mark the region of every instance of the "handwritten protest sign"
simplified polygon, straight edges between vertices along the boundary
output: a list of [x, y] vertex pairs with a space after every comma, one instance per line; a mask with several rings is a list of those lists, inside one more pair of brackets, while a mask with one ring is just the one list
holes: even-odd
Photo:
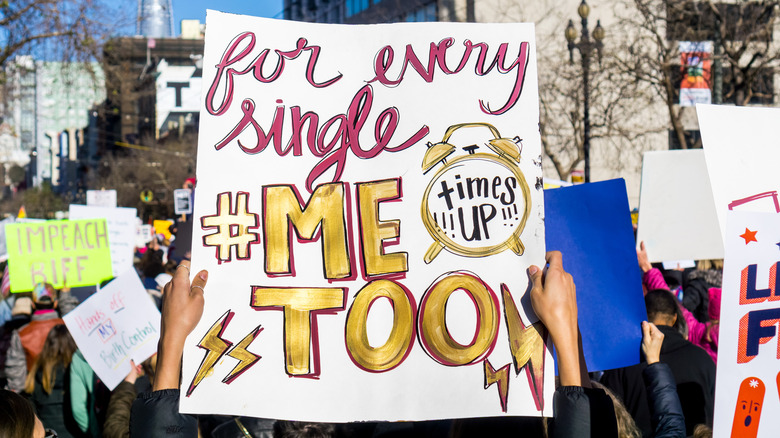
[[10, 270], [12, 292], [31, 291], [36, 283], [47, 282], [59, 289], [66, 284], [71, 287], [97, 284], [112, 277], [112, 269], [107, 226], [105, 219], [90, 219], [86, 220], [53, 221], [9, 224], [5, 228]]
[[139, 364], [156, 352], [160, 329], [160, 314], [145, 290], [144, 286], [134, 270], [130, 270], [119, 276], [63, 317], [68, 329], [85, 358], [100, 379], [112, 390], [130, 373], [130, 359]]
[[661, 151], [645, 152], [643, 160], [637, 242], [644, 241], [651, 262], [715, 259], [723, 259], [723, 246], [703, 150], [697, 149], [687, 150]]
[[[708, 105], [697, 105], [697, 111], [707, 166], [721, 232], [725, 235], [725, 215], [728, 210], [749, 211], [780, 212], [780, 175], [777, 171], [776, 163], [780, 157], [776, 139], [780, 136], [780, 126], [776, 122], [780, 116], [780, 108], [740, 107]], [[735, 146], [739, 144], [738, 153], [735, 153]]]
[[135, 249], [136, 227], [136, 208], [118, 208], [96, 207], [72, 204], [69, 207], [69, 217], [72, 219], [105, 218], [107, 222], [113, 274], [116, 277], [128, 270], [133, 268], [133, 257]]
[[209, 269], [205, 314], [185, 344], [181, 408], [184, 412], [236, 414], [314, 421], [404, 420], [511, 415], [551, 415], [554, 372], [544, 330], [529, 306], [527, 266], [544, 262], [543, 208], [534, 30], [529, 24], [409, 24], [342, 26], [268, 20], [209, 11], [205, 49], [193, 241], [193, 269]]
[[780, 429], [780, 399], [777, 394], [780, 387], [780, 356], [778, 326], [780, 319], [780, 290], [776, 273], [780, 262], [778, 247], [780, 240], [780, 215], [773, 213], [735, 212], [728, 212], [725, 244], [726, 254], [724, 266], [716, 384], [714, 437], [775, 437]]

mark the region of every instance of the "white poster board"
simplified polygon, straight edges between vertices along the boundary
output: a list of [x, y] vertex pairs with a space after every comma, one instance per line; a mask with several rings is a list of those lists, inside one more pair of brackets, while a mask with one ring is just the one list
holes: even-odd
[[133, 257], [135, 249], [136, 225], [136, 208], [111, 207], [99, 207], [71, 204], [69, 208], [69, 218], [76, 219], [105, 218], [107, 223], [112, 263], [112, 270], [115, 277], [133, 268]]
[[117, 194], [116, 190], [87, 190], [86, 206], [113, 208], [117, 207]]
[[651, 262], [717, 259], [723, 259], [723, 247], [703, 151], [699, 149], [685, 150], [655, 151], [644, 153], [640, 194], [639, 217], [637, 233], [637, 242], [644, 241]]
[[0, 262], [8, 260], [8, 254], [6, 242], [5, 231], [5, 225], [14, 223], [15, 219], [13, 217], [10, 217], [0, 220]]
[[134, 360], [137, 365], [156, 353], [160, 330], [160, 314], [145, 290], [138, 276], [133, 269], [116, 278], [63, 317], [65, 324], [88, 363], [102, 381], [112, 390], [130, 373], [130, 359]]
[[325, 421], [410, 420], [517, 415], [552, 414], [553, 362], [528, 300], [522, 299], [529, 286], [525, 268], [544, 263], [543, 207], [534, 29], [532, 24], [480, 24], [442, 23], [345, 26], [269, 20], [208, 11], [205, 47], [192, 256], [193, 272], [209, 270], [204, 315], [184, 347], [181, 408], [182, 412], [248, 415], [279, 419]]
[[697, 111], [707, 166], [721, 232], [725, 233], [725, 215], [728, 210], [747, 211], [780, 212], [780, 175], [777, 171], [776, 162], [780, 160], [780, 144], [777, 139], [780, 138], [780, 109], [773, 108], [697, 105]]
[[780, 259], [778, 244], [780, 240], [780, 215], [771, 213], [739, 212], [733, 211], [726, 214], [726, 256], [724, 264], [716, 385], [714, 423], [714, 437], [776, 437], [780, 428], [780, 400], [778, 393], [780, 378], [778, 363], [778, 323], [780, 319], [780, 290], [776, 273]]
[[148, 243], [152, 241], [154, 235], [153, 231], [154, 231], [152, 224], [136, 224], [136, 237], [135, 244], [137, 248], [142, 248]]

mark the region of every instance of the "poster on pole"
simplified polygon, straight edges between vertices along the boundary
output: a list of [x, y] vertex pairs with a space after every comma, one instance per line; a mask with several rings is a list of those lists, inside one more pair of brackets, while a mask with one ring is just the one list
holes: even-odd
[[74, 219], [105, 218], [107, 222], [112, 265], [113, 276], [116, 277], [128, 270], [133, 269], [133, 258], [135, 250], [136, 228], [136, 208], [106, 207], [99, 207], [71, 204], [69, 208], [69, 218]]
[[780, 429], [780, 366], [778, 323], [780, 319], [780, 290], [777, 273], [780, 262], [778, 247], [780, 240], [780, 215], [774, 213], [733, 211], [726, 214], [727, 225], [725, 245], [726, 253], [724, 264], [716, 384], [714, 426], [714, 437], [775, 437]]
[[173, 193], [174, 195], [174, 211], [176, 215], [185, 214], [192, 214], [192, 201], [191, 203], [192, 191], [189, 189], [175, 189]]
[[680, 106], [694, 106], [697, 104], [710, 104], [712, 99], [711, 96], [711, 70], [713, 47], [713, 41], [679, 41], [679, 48], [681, 60]]
[[130, 360], [134, 360], [137, 365], [156, 353], [160, 330], [160, 313], [147, 293], [135, 270], [130, 270], [116, 278], [63, 317], [66, 325], [74, 340], [92, 369], [111, 391], [127, 376], [131, 369]]
[[[544, 329], [530, 307], [528, 265], [544, 266], [543, 202], [534, 29], [532, 24], [413, 23], [360, 26], [329, 25], [271, 20], [208, 11], [205, 48], [191, 270], [209, 269], [204, 315], [184, 347], [181, 411], [317, 421], [421, 420], [514, 415], [551, 415], [554, 387], [553, 363]], [[256, 397], [258, 386], [269, 396]]]
[[684, 150], [654, 151], [644, 153], [643, 160], [637, 238], [637, 243], [644, 241], [650, 262], [671, 262], [675, 269], [678, 261], [719, 259], [723, 259], [723, 246], [711, 187], [703, 150], [699, 149]]
[[8, 252], [12, 292], [20, 292], [31, 291], [36, 283], [43, 282], [51, 283], [54, 288], [59, 289], [66, 285], [70, 287], [95, 285], [112, 277], [112, 267], [107, 224], [105, 219], [88, 219], [84, 220], [51, 221], [9, 224], [5, 227]]
[[709, 176], [718, 219], [722, 235], [725, 236], [725, 216], [727, 211], [756, 211], [780, 213], [780, 175], [777, 171], [776, 163], [780, 160], [780, 150], [775, 139], [780, 138], [780, 124], [776, 123], [780, 115], [780, 109], [773, 108], [697, 105], [697, 111]]

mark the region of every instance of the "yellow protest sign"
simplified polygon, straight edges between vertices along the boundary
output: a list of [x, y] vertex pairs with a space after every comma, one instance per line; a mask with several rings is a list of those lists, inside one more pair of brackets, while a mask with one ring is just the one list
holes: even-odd
[[5, 228], [8, 251], [12, 292], [23, 292], [32, 290], [35, 284], [41, 282], [49, 282], [56, 288], [94, 285], [112, 277], [112, 268], [106, 219], [86, 219], [88, 220], [55, 221], [9, 224]]

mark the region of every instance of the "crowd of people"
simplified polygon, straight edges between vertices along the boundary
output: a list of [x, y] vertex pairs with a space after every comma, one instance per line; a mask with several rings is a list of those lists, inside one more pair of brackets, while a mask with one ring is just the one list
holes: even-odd
[[38, 284], [31, 293], [11, 294], [0, 302], [0, 437], [146, 437], [169, 436], [194, 437], [365, 437], [428, 436], [456, 437], [479, 436], [623, 437], [711, 437], [717, 352], [721, 272], [718, 262], [700, 262], [696, 269], [664, 270], [649, 263], [643, 243], [637, 251], [637, 260], [643, 274], [647, 321], [642, 323], [641, 362], [631, 367], [588, 373], [579, 336], [575, 280], [566, 270], [562, 254], [550, 251], [544, 267], [531, 266], [527, 273], [532, 283], [530, 300], [534, 310], [546, 328], [557, 353], [558, 368], [552, 418], [482, 418], [421, 422], [325, 424], [242, 417], [184, 415], [178, 411], [181, 362], [185, 339], [199, 321], [203, 311], [208, 272], [190, 273], [189, 260], [168, 260], [156, 239], [137, 255], [136, 268], [162, 314], [158, 353], [140, 365], [134, 363], [126, 379], [110, 392], [94, 373], [60, 318], [79, 303], [67, 289], [57, 290], [48, 284]]

